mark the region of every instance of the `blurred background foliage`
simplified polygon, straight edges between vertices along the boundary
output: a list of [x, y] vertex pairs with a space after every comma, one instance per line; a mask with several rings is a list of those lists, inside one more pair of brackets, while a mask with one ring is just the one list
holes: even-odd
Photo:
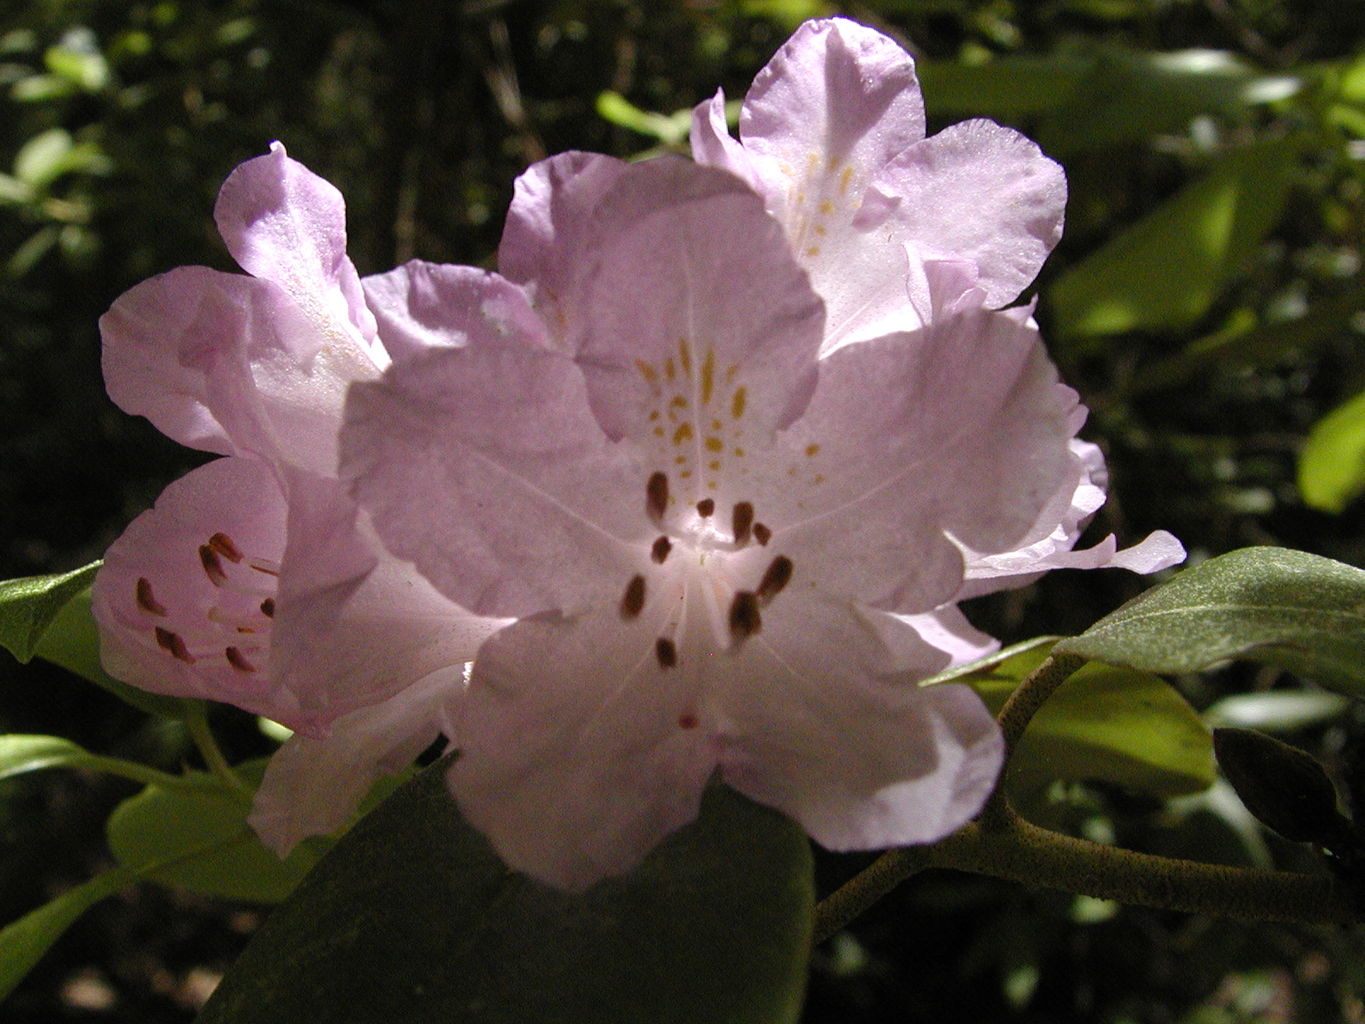
[[[145, 277], [190, 262], [233, 270], [210, 218], [216, 190], [230, 168], [277, 140], [346, 195], [352, 259], [367, 274], [412, 257], [491, 265], [514, 177], [532, 160], [573, 147], [630, 156], [686, 147], [686, 110], [722, 85], [733, 100], [801, 19], [840, 12], [892, 33], [917, 56], [932, 128], [982, 115], [1025, 129], [1065, 166], [1071, 187], [1066, 235], [1038, 281], [1039, 317], [1063, 374], [1093, 410], [1086, 436], [1106, 446], [1114, 483], [1094, 534], [1115, 530], [1131, 543], [1155, 527], [1175, 531], [1196, 559], [1251, 544], [1278, 543], [1365, 566], [1365, 274], [1365, 6], [1356, 0], [894, 0], [858, 4], [787, 0], [471, 0], [423, 3], [328, 0], [4, 0], [0, 7], [0, 576], [60, 571], [89, 561], [195, 457], [114, 408], [102, 394], [97, 319], [121, 292]], [[1247, 927], [1139, 911], [964, 877], [919, 878], [814, 956], [808, 1020], [1186, 1022], [1365, 1020], [1365, 944], [1344, 934]], [[187, 1021], [260, 913], [142, 887], [105, 904], [76, 926], [4, 1008], [8, 1021]], [[100, 824], [127, 784], [53, 772], [0, 787], [0, 919], [10, 919], [106, 863]], [[1057, 820], [1083, 834], [1236, 863], [1296, 863], [1304, 854], [1255, 829], [1223, 787], [1167, 806], [1137, 799], [1109, 785], [1053, 793]], [[181, 726], [151, 721], [53, 667], [4, 665], [0, 730], [60, 733], [99, 750], [175, 767], [189, 752]], [[1361, 715], [1273, 670], [1241, 668], [1179, 682], [1205, 720], [1266, 727], [1323, 757], [1348, 789], [1356, 782]], [[1036, 587], [975, 604], [974, 620], [1004, 640], [1079, 630], [1146, 585], [1122, 574], [1055, 574]], [[223, 713], [218, 723], [237, 757], [269, 749], [251, 722]], [[820, 862], [826, 889], [856, 870], [856, 858]]]

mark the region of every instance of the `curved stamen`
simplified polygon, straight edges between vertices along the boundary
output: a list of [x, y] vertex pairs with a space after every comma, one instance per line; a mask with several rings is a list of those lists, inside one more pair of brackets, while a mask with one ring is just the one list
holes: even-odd
[[651, 558], [657, 564], [663, 564], [671, 551], [672, 547], [672, 543], [668, 536], [660, 536], [654, 542], [651, 549]]
[[736, 547], [742, 547], [748, 543], [754, 522], [754, 505], [750, 502], [744, 501], [735, 504], [732, 513], [732, 533]]
[[667, 669], [675, 667], [678, 659], [676, 645], [671, 639], [664, 637], [656, 639], [655, 650], [656, 657], [661, 668]]
[[729, 610], [728, 623], [732, 640], [736, 646], [749, 637], [760, 632], [762, 625], [758, 596], [754, 593], [749, 591], [736, 591]]
[[661, 471], [655, 471], [649, 478], [646, 485], [646, 512], [650, 519], [656, 523], [661, 520], [667, 507], [669, 494], [669, 486], [667, 474]]
[[779, 555], [770, 563], [761, 580], [756, 592], [759, 602], [764, 605], [784, 589], [792, 577], [793, 565], [791, 559], [783, 555]]
[[135, 598], [137, 606], [147, 613], [164, 617], [167, 613], [167, 609], [155, 599], [150, 581], [144, 577], [139, 577], [136, 582], [135, 589]]
[[646, 582], [644, 576], [637, 574], [631, 578], [622, 597], [619, 607], [619, 611], [621, 618], [628, 621], [637, 617], [643, 609], [646, 597]]

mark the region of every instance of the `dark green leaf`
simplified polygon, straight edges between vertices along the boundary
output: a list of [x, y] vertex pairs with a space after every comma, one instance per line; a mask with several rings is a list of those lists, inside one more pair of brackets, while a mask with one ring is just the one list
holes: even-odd
[[[1183, 697], [1161, 678], [1149, 673], [1095, 664], [1081, 668], [1058, 689], [1033, 718], [1012, 755], [1008, 777], [1011, 786], [1033, 791], [1054, 780], [1102, 781], [1163, 798], [1197, 793], [1212, 784], [1215, 776], [1210, 731]], [[989, 670], [963, 679], [980, 694], [995, 714], [1021, 680], [1041, 663], [1050, 651], [1037, 643], [1016, 650]]]
[[1196, 671], [1227, 659], [1242, 657], [1274, 664], [1353, 696], [1365, 696], [1365, 571], [1320, 556], [1273, 547], [1239, 549], [1183, 571], [1169, 582], [1148, 591], [1101, 620], [1080, 636], [1061, 641], [1056, 650], [1115, 665], [1165, 673]]
[[256, 935], [200, 1016], [198, 1024], [249, 1024], [439, 1022], [707, 1024], [797, 1021], [812, 927], [812, 877], [808, 842], [790, 822], [720, 786], [708, 790], [699, 820], [670, 837], [627, 877], [605, 881], [581, 896], [559, 893], [506, 870], [479, 834], [461, 820], [438, 765], [418, 776], [365, 818], [336, 846]]
[[1205, 314], [1226, 283], [1240, 270], [1281, 215], [1300, 146], [1290, 139], [1258, 143], [1222, 157], [1206, 174], [1056, 279], [1049, 296], [1059, 330], [1070, 335], [1091, 336], [1143, 329], [1172, 329], [1186, 327]]
[[0, 582], [0, 646], [4, 646], [21, 662], [29, 662], [53, 620], [72, 597], [88, 587], [100, 565], [93, 563], [69, 573], [30, 577]]
[[133, 881], [133, 874], [121, 868], [104, 873], [77, 887], [69, 890], [0, 930], [0, 1000], [5, 999], [64, 931], [93, 905]]
[[[154, 880], [214, 896], [268, 903], [283, 900], [318, 860], [320, 840], [302, 844], [283, 862], [261, 844], [244, 820], [250, 808], [248, 793], [231, 789], [207, 774], [191, 773], [186, 786], [171, 789], [153, 785], [118, 806], [105, 826], [110, 847], [120, 863]], [[263, 761], [242, 766], [244, 776], [255, 782], [263, 770]]]
[[1214, 740], [1219, 766], [1247, 808], [1263, 823], [1289, 840], [1332, 847], [1343, 841], [1349, 842], [1350, 824], [1337, 810], [1337, 793], [1323, 767], [1311, 756], [1272, 737], [1249, 729], [1222, 728], [1215, 731]]

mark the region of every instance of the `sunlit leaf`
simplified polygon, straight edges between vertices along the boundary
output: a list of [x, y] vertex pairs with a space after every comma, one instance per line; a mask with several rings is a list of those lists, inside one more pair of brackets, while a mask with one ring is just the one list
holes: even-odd
[[1361, 392], [1329, 413], [1313, 427], [1301, 454], [1298, 469], [1298, 487], [1305, 503], [1323, 511], [1339, 513], [1356, 497], [1365, 491], [1365, 392]]
[[134, 881], [133, 874], [125, 869], [114, 869], [100, 875], [81, 885], [67, 891], [0, 930], [0, 1000], [6, 998], [56, 940], [86, 911], [96, 903]]
[[1049, 296], [1059, 331], [1071, 335], [1101, 335], [1141, 329], [1173, 329], [1187, 326], [1204, 315], [1225, 284], [1240, 271], [1267, 232], [1277, 223], [1283, 210], [1299, 148], [1291, 139], [1257, 143], [1224, 156], [1203, 176], [1056, 279]]
[[403, 787], [352, 830], [262, 927], [205, 1008], [198, 1024], [327, 1024], [421, 1024], [452, 1021], [623, 1024], [797, 1021], [812, 928], [812, 876], [808, 842], [789, 821], [720, 787], [708, 791], [699, 820], [673, 835], [627, 877], [609, 880], [578, 896], [559, 893], [506, 870], [477, 832], [463, 822], [445, 786], [440, 764]]
[[1355, 697], [1365, 696], [1365, 571], [1314, 554], [1272, 547], [1236, 550], [1185, 570], [1165, 584], [1153, 588], [1095, 624], [1083, 634], [1060, 642], [1055, 649], [1111, 664], [1157, 672], [1191, 672], [1228, 659], [1243, 657], [1276, 665]]
[[[110, 847], [120, 863], [157, 881], [213, 896], [269, 903], [284, 899], [316, 862], [325, 841], [303, 843], [283, 862], [261, 844], [244, 820], [250, 808], [249, 793], [233, 789], [205, 774], [193, 772], [189, 780], [200, 785], [170, 788], [150, 786], [118, 806], [107, 822], [106, 831]], [[263, 762], [242, 766], [243, 774], [254, 783], [263, 771]]]
[[58, 767], [88, 767], [94, 755], [72, 742], [59, 737], [42, 735], [8, 734], [0, 736], [0, 779], [35, 771]]
[[99, 566], [97, 562], [67, 573], [30, 577], [0, 582], [0, 643], [22, 662], [28, 662], [36, 652], [36, 648], [53, 621], [72, 597], [88, 587]]
[[[1173, 797], [1198, 792], [1210, 785], [1215, 777], [1211, 732], [1184, 698], [1159, 676], [1145, 672], [1093, 663], [1077, 671], [1054, 693], [1033, 718], [1011, 757], [1009, 783], [1023, 790], [1034, 790], [1054, 780], [1102, 781], [1160, 797]], [[1049, 654], [1047, 646], [1036, 645], [1012, 654], [990, 670], [965, 678], [996, 714], [1021, 680]]]
[[1351, 706], [1350, 699], [1337, 694], [1319, 691], [1275, 691], [1233, 694], [1219, 700], [1204, 710], [1203, 717], [1212, 727], [1234, 726], [1272, 732], [1295, 730], [1323, 724], [1341, 717]]

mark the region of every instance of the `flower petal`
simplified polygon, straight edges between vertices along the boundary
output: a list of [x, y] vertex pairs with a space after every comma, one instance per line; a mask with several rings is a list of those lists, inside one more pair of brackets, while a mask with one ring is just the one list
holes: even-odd
[[449, 702], [458, 699], [464, 688], [461, 671], [438, 672], [380, 704], [354, 711], [338, 720], [324, 739], [295, 734], [271, 757], [247, 820], [265, 844], [282, 858], [306, 837], [330, 833], [347, 822], [374, 783], [384, 775], [401, 771], [438, 738]]
[[289, 721], [297, 709], [287, 693], [276, 689], [270, 682], [271, 620], [279, 559], [285, 547], [285, 499], [270, 468], [257, 460], [230, 457], [208, 463], [168, 486], [152, 509], [137, 517], [108, 551], [92, 590], [92, 606], [101, 634], [101, 661], [110, 675], [153, 692], [228, 702], [277, 720]]
[[914, 246], [927, 258], [968, 259], [977, 265], [988, 305], [999, 307], [1013, 300], [1030, 283], [1061, 236], [1067, 184], [1061, 166], [1044, 156], [1036, 144], [1013, 130], [985, 120], [971, 120], [954, 125], [908, 148], [874, 177], [877, 191], [901, 199], [888, 219], [898, 237]]
[[797, 597], [777, 612], [781, 596], [765, 620], [763, 632], [747, 641], [721, 700], [724, 713], [722, 768], [725, 780], [742, 793], [793, 816], [815, 840], [831, 850], [861, 850], [935, 841], [950, 833], [978, 812], [994, 785], [1003, 758], [1003, 742], [996, 724], [975, 693], [962, 686], [924, 688], [886, 681], [887, 652], [873, 628], [847, 604]]
[[763, 480], [754, 480], [755, 508], [773, 532], [771, 548], [791, 557], [799, 574], [823, 591], [903, 613], [926, 612], [953, 598], [961, 581], [962, 561], [949, 536], [975, 550], [1005, 551], [1025, 535], [1041, 509], [1072, 473], [1069, 447], [1076, 395], [1061, 384], [1024, 312], [997, 313], [969, 306], [915, 334], [897, 335], [842, 348], [821, 361], [820, 381], [807, 413], [782, 436], [788, 458], [765, 465]]
[[289, 690], [299, 709], [290, 724], [319, 730], [356, 709], [382, 702], [434, 672], [460, 668], [472, 659], [483, 640], [507, 623], [475, 616], [442, 596], [410, 565], [387, 554], [340, 482], [295, 471], [289, 478], [288, 540], [283, 557], [276, 617], [273, 671], [276, 685]]
[[[821, 304], [790, 254], [785, 238], [755, 195], [733, 176], [676, 159], [662, 159], [634, 166], [622, 174], [595, 221], [589, 249], [593, 259], [573, 311], [583, 330], [577, 348], [595, 414], [610, 438], [643, 439], [647, 462], [661, 468], [693, 469], [697, 486], [712, 449], [745, 436], [758, 437], [786, 425], [805, 406], [814, 382], [823, 321]], [[687, 468], [676, 457], [692, 460]]]
[[517, 179], [498, 254], [499, 271], [509, 280], [526, 287], [534, 305], [558, 338], [565, 335], [569, 313], [561, 303], [573, 290], [585, 249], [583, 237], [597, 204], [628, 166], [624, 161], [596, 154], [570, 151], [533, 164]]
[[589, 411], [581, 371], [566, 355], [509, 341], [502, 344], [432, 349], [394, 364], [380, 382], [352, 386], [342, 436], [343, 468], [388, 550], [409, 561], [444, 595], [480, 615], [518, 616], [552, 608], [570, 608], [599, 599], [603, 573], [633, 571], [649, 522], [645, 515], [645, 479], [619, 447], [609, 443]]
[[374, 323], [365, 304], [356, 272], [346, 254], [344, 199], [335, 187], [286, 155], [284, 147], [276, 141], [268, 154], [246, 161], [233, 170], [221, 188], [214, 217], [226, 245], [240, 266], [253, 276], [276, 283], [292, 297], [321, 332], [344, 344], [346, 334], [354, 334], [357, 342], [374, 338]]
[[512, 335], [529, 343], [539, 338], [547, 348], [552, 344], [541, 322], [529, 305], [524, 290], [497, 275], [477, 268], [413, 260], [394, 270], [365, 278], [362, 283], [369, 306], [376, 317], [379, 337], [390, 356], [396, 359], [435, 347], [490, 343]]
[[644, 621], [624, 622], [612, 608], [571, 618], [548, 615], [523, 619], [490, 639], [481, 651], [454, 729], [461, 755], [450, 771], [450, 783], [464, 815], [485, 834], [508, 865], [563, 889], [582, 890], [604, 877], [627, 871], [663, 837], [695, 817], [703, 788], [715, 764], [715, 750], [706, 728], [680, 726], [679, 718], [696, 710], [696, 674], [665, 667], [656, 656], [654, 625]]

